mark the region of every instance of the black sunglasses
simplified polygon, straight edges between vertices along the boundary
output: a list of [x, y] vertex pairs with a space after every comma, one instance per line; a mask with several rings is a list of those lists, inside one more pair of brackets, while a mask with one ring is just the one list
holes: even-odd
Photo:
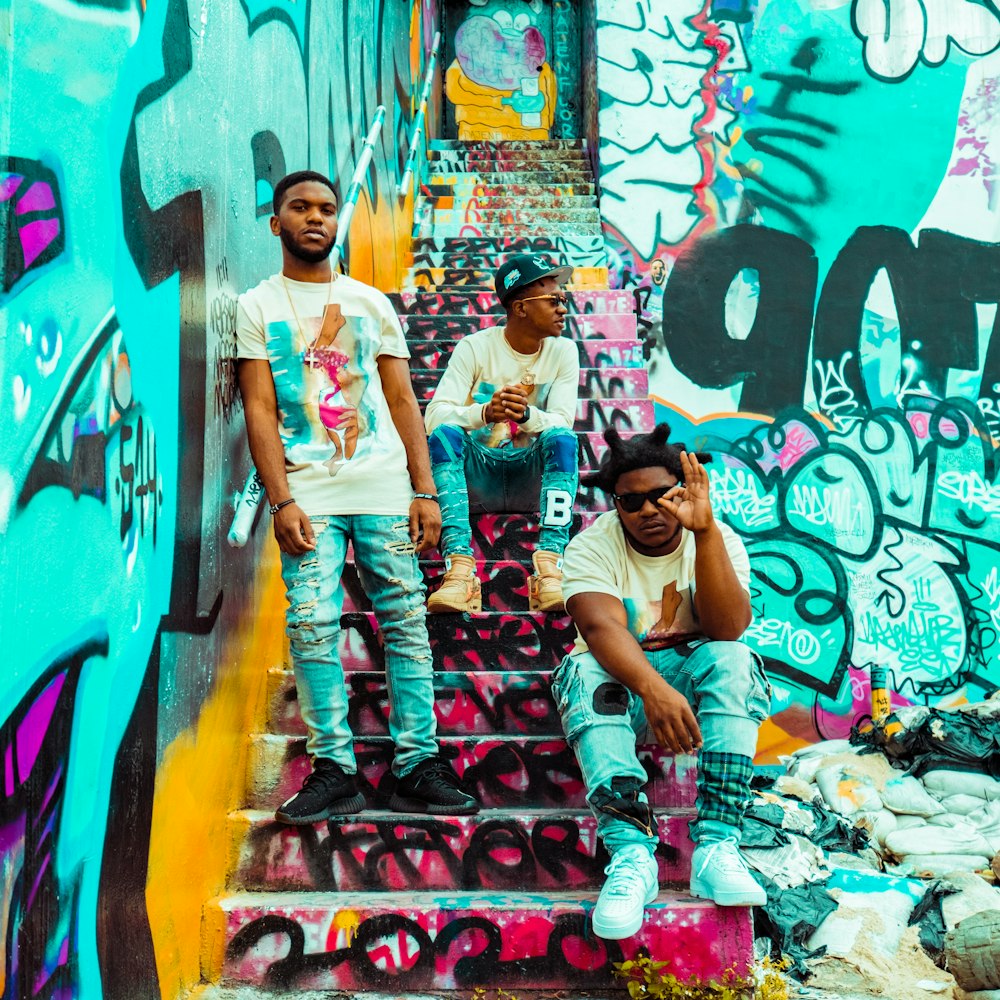
[[684, 485], [679, 482], [668, 486], [661, 487], [641, 493], [612, 494], [612, 498], [619, 503], [624, 511], [630, 513], [636, 513], [643, 507], [647, 499], [655, 506], [658, 500], [664, 496], [676, 486]]

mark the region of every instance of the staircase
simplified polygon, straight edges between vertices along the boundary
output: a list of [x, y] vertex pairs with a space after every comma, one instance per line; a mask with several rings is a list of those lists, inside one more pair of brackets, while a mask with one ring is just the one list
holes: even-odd
[[[380, 810], [376, 789], [392, 758], [383, 662], [374, 617], [352, 566], [347, 568], [341, 653], [348, 685], [360, 780], [374, 808], [356, 817], [301, 829], [273, 822], [273, 809], [297, 789], [309, 768], [291, 668], [283, 665], [269, 671], [269, 731], [253, 735], [246, 808], [231, 816], [235, 860], [228, 893], [206, 906], [203, 967], [206, 982], [226, 984], [214, 996], [247, 996], [238, 986], [401, 995], [398, 991], [469, 992], [475, 987], [621, 990], [611, 964], [644, 952], [669, 962], [677, 976], [710, 976], [749, 960], [753, 938], [748, 910], [724, 910], [685, 895], [692, 847], [686, 832], [695, 796], [695, 760], [641, 747], [662, 841], [658, 854], [662, 890], [634, 939], [607, 943], [591, 935], [588, 919], [607, 863], [572, 750], [565, 743], [547, 678], [573, 639], [568, 618], [528, 612], [527, 580], [537, 518], [517, 513], [478, 517], [473, 533], [483, 591], [482, 614], [429, 616], [440, 742], [484, 810], [476, 817], [407, 816]], [[580, 142], [498, 144], [435, 142], [407, 282], [394, 299], [410, 344], [414, 386], [422, 403], [431, 396], [456, 339], [500, 320], [491, 274], [508, 252], [539, 251], [575, 267], [566, 333], [578, 346], [582, 371], [577, 421], [582, 470], [590, 469], [603, 449], [600, 431], [612, 424], [631, 434], [652, 428], [653, 412], [629, 294], [609, 289], [592, 177]], [[581, 489], [575, 517], [577, 529], [591, 522], [605, 500]], [[424, 562], [429, 586], [444, 570], [438, 553]]]

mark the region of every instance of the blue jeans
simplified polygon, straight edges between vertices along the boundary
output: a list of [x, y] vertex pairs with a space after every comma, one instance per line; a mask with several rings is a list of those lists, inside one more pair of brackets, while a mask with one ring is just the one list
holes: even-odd
[[544, 431], [526, 448], [487, 448], [456, 425], [441, 425], [429, 436], [429, 448], [433, 475], [441, 503], [442, 531], [439, 548], [444, 557], [456, 554], [473, 555], [469, 507], [476, 512], [540, 512], [541, 518], [537, 549], [561, 554], [568, 542], [578, 482], [578, 445], [576, 435], [568, 429], [554, 428]]
[[354, 558], [362, 585], [371, 601], [383, 636], [390, 711], [388, 728], [396, 746], [392, 769], [398, 777], [410, 771], [419, 761], [437, 754], [432, 675], [433, 667], [425, 620], [424, 587], [405, 516], [343, 515], [310, 518], [316, 537], [316, 550], [297, 556], [282, 553], [282, 571], [288, 598], [287, 625], [301, 714], [308, 730], [307, 751], [311, 757], [335, 760], [347, 773], [357, 773], [352, 733], [348, 724], [348, 699], [338, 647], [343, 596], [341, 578], [349, 542], [353, 542]]
[[[703, 746], [699, 754], [697, 820], [691, 828], [694, 841], [739, 838], [743, 813], [750, 798], [750, 781], [759, 725], [769, 714], [770, 690], [759, 656], [742, 643], [706, 640], [644, 653], [655, 670], [690, 702], [702, 730]], [[553, 692], [568, 740], [576, 754], [598, 824], [598, 832], [610, 854], [625, 845], [640, 843], [655, 849], [657, 839], [652, 814], [643, 788], [648, 778], [636, 754], [636, 743], [656, 742], [648, 731], [642, 700], [604, 670], [591, 652], [566, 656], [552, 674]]]

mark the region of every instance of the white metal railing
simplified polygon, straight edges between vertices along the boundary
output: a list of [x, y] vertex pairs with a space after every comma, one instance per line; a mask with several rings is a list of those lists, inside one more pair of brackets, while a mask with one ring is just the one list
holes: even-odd
[[[338, 215], [338, 234], [330, 257], [331, 269], [336, 270], [339, 265], [353, 215], [372, 157], [373, 149], [385, 120], [385, 107], [381, 104], [377, 109], [370, 128], [364, 140], [363, 148], [352, 176], [351, 184]], [[234, 516], [228, 535], [228, 543], [234, 547], [242, 547], [247, 542], [258, 507], [265, 493], [263, 484], [255, 468], [251, 468], [245, 487], [236, 502]]]
[[338, 214], [338, 234], [331, 256], [331, 268], [336, 269], [339, 265], [340, 261], [355, 209], [372, 157], [374, 147], [384, 122], [386, 110], [383, 105], [379, 105], [370, 128], [364, 140], [362, 151], [353, 174], [351, 183], [343, 205]]
[[435, 35], [427, 67], [418, 110], [414, 120], [414, 128], [409, 147], [403, 175], [398, 186], [398, 194], [400, 198], [405, 198], [409, 192], [414, 172], [414, 167], [421, 137], [424, 133], [426, 117], [427, 102], [429, 98], [441, 40], [441, 35], [438, 31]]

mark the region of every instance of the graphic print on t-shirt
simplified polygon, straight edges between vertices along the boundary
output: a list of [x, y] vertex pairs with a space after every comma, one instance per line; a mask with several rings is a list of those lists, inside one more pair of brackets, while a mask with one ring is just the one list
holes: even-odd
[[301, 317], [303, 338], [286, 319], [267, 323], [266, 347], [274, 381], [280, 420], [280, 432], [288, 460], [293, 463], [322, 462], [334, 477], [357, 452], [363, 454], [375, 435], [377, 415], [374, 407], [366, 404], [365, 395], [375, 363], [375, 350], [380, 341], [378, 330], [373, 320], [367, 317], [344, 316], [338, 303], [327, 304], [323, 317]]
[[[661, 600], [641, 602], [627, 598], [624, 602], [626, 609], [629, 631], [636, 636], [643, 649], [652, 650], [673, 646], [697, 634], [691, 616], [689, 594], [681, 595], [678, 591], [676, 581], [671, 581], [663, 587]], [[685, 607], [685, 596], [688, 602]]]

